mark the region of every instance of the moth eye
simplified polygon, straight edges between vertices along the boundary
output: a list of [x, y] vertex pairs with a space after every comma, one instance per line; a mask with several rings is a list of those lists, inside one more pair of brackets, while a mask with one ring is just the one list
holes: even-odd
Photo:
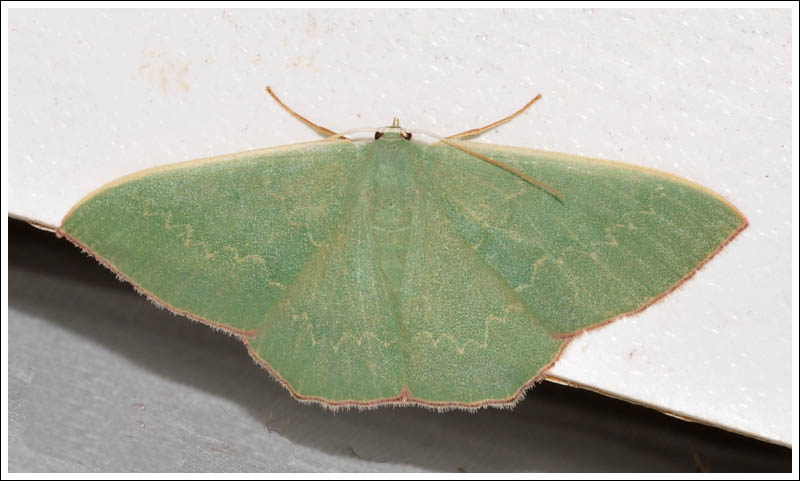
[[406, 140], [410, 140], [412, 137], [412, 133], [408, 132], [406, 132], [402, 134], [402, 137]]
[[374, 137], [376, 140], [382, 137], [383, 133], [378, 131], [376, 131]]

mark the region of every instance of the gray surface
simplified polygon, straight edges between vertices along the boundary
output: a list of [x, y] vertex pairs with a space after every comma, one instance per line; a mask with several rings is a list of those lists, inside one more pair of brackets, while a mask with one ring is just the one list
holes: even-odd
[[514, 411], [485, 410], [475, 414], [456, 412], [441, 414], [417, 408], [332, 413], [315, 406], [302, 405], [250, 360], [243, 346], [233, 338], [157, 308], [65, 241], [16, 221], [9, 221], [9, 471], [458, 471], [599, 471], [790, 470], [791, 450], [707, 427], [686, 423], [640, 407], [584, 391], [543, 382]]

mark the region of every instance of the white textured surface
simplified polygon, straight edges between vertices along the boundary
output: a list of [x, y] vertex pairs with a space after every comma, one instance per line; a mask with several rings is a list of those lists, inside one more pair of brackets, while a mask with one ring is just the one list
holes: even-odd
[[576, 339], [551, 374], [667, 410], [787, 444], [791, 438], [790, 203], [791, 24], [789, 10], [659, 11], [560, 10], [556, 11], [302, 11], [159, 11], [13, 10], [9, 12], [9, 212], [55, 225], [74, 203], [101, 184], [139, 169], [178, 161], [319, 138], [282, 111], [263, 92], [270, 83], [290, 106], [314, 121], [335, 130], [384, 125], [397, 115], [405, 126], [450, 134], [487, 123], [510, 113], [540, 91], [545, 97], [528, 114], [480, 138], [485, 142], [533, 147], [647, 165], [683, 176], [723, 194], [746, 214], [752, 226], [682, 288], [635, 318], [623, 320]]

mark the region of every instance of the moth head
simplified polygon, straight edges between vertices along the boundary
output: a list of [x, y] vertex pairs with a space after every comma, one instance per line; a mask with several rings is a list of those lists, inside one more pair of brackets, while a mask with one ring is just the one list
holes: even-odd
[[407, 131], [401, 127], [398, 118], [394, 118], [392, 126], [387, 126], [377, 130], [374, 137], [377, 140], [381, 138], [400, 138], [406, 140], [410, 140], [412, 137], [412, 133]]

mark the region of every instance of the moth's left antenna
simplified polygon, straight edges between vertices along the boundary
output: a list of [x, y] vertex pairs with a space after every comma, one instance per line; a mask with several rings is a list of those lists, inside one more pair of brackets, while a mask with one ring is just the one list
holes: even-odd
[[325, 137], [331, 137], [333, 136], [341, 138], [346, 138], [341, 136], [336, 132], [321, 126], [307, 119], [293, 110], [281, 101], [273, 91], [270, 86], [266, 86], [266, 90], [279, 105], [294, 117], [307, 125]]

